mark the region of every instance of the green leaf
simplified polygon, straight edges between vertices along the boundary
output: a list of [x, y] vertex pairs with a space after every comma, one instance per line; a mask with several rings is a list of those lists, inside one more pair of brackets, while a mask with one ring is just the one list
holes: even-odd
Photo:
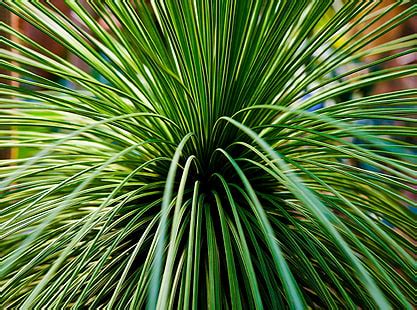
[[[385, 35], [416, 16], [416, 5], [405, 0], [386, 5], [376, 1], [245, 1], [223, 0], [182, 1], [70, 1], [65, 4], [70, 14], [63, 13], [54, 2], [1, 1], [1, 8], [21, 18], [85, 64], [80, 67], [50, 50], [50, 42], [41, 42], [1, 21], [0, 78], [0, 148], [13, 156], [0, 159], [0, 238], [2, 305], [6, 308], [220, 309], [389, 308], [412, 309], [415, 299], [415, 215], [412, 211], [417, 193], [416, 103], [417, 89], [412, 85], [400, 90], [378, 94], [373, 88], [379, 83], [392, 83], [416, 76], [417, 65], [391, 66], [416, 52], [417, 35], [411, 34], [387, 41]], [[323, 107], [312, 111], [320, 103]]]

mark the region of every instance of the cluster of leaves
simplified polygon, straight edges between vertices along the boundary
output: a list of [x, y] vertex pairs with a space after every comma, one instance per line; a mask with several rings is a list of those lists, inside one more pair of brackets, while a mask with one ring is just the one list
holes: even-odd
[[[92, 1], [82, 5], [80, 1], [67, 1], [80, 26], [49, 3], [11, 1], [5, 0], [0, 4], [53, 38], [104, 78], [100, 81], [2, 22], [1, 29], [16, 39], [1, 38], [6, 48], [0, 50], [0, 67], [16, 73], [2, 77], [14, 83], [1, 84], [0, 147], [31, 150], [26, 157], [0, 160], [0, 233], [2, 304], [11, 307], [102, 307], [123, 309], [156, 308], [264, 308], [271, 309], [315, 307], [412, 308], [413, 299], [413, 217], [407, 206], [415, 204], [404, 193], [417, 184], [415, 147], [399, 138], [416, 135], [410, 124], [417, 123], [410, 115], [416, 112], [416, 88], [358, 98], [357, 91], [378, 81], [394, 79], [417, 74], [416, 64], [373, 72], [369, 68], [416, 50], [416, 34], [369, 49], [368, 44], [417, 13], [414, 4], [376, 29], [371, 26], [402, 3], [375, 10], [379, 1], [349, 1], [323, 23], [323, 16], [332, 9], [333, 1], [235, 1], [231, 0], [175, 1]], [[402, 52], [351, 69], [339, 70], [357, 59], [394, 50]], [[31, 68], [42, 69], [76, 85], [74, 89], [37, 75]], [[377, 126], [358, 123], [362, 119], [383, 119], [403, 122]], [[311, 108], [325, 101], [334, 103], [311, 113]], [[367, 171], [351, 162], [370, 164], [376, 171]], [[33, 87], [16, 86], [16, 81]]]

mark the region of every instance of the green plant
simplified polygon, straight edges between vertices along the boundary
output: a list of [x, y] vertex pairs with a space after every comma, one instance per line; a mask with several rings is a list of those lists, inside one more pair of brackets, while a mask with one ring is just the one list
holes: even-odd
[[[52, 37], [105, 78], [105, 84], [2, 23], [2, 30], [13, 35], [19, 42], [1, 38], [9, 49], [0, 49], [1, 67], [19, 74], [2, 77], [39, 87], [35, 89], [4, 84], [0, 86], [1, 99], [0, 126], [19, 126], [19, 130], [1, 129], [1, 146], [25, 149], [28, 157], [0, 160], [1, 252], [3, 259], [1, 268], [2, 304], [9, 307], [63, 307], [154, 308], [302, 308], [306, 307], [341, 308], [412, 308], [413, 294], [412, 214], [406, 206], [415, 204], [403, 192], [416, 192], [416, 156], [406, 153], [416, 147], [401, 140], [401, 136], [416, 136], [411, 115], [416, 112], [416, 89], [359, 97], [358, 91], [379, 81], [416, 75], [417, 67], [413, 65], [367, 73], [363, 70], [416, 50], [415, 34], [370, 49], [366, 45], [416, 13], [415, 4], [374, 30], [373, 23], [402, 4], [397, 4], [375, 11], [376, 1], [349, 1], [324, 23], [322, 19], [334, 1], [153, 1], [151, 5], [142, 2], [91, 1], [88, 10], [76, 0], [67, 3], [85, 26], [80, 26], [48, 4], [4, 0], [2, 5]], [[401, 48], [401, 53], [337, 72], [357, 59]], [[31, 67], [40, 68], [77, 85], [75, 90], [32, 73]], [[403, 125], [360, 125], [361, 119], [382, 119], [403, 121]], [[336, 104], [311, 112], [310, 107], [331, 100]], [[380, 170], [370, 172], [351, 162], [369, 164]], [[46, 133], [36, 128], [59, 128]], [[360, 139], [362, 144], [354, 144], [351, 139]]]

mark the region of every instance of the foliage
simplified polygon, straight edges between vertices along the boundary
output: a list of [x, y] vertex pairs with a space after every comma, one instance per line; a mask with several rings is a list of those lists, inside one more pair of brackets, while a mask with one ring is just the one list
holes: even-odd
[[[262, 308], [271, 309], [316, 307], [331, 308], [412, 308], [415, 267], [413, 256], [413, 217], [407, 206], [415, 204], [403, 192], [416, 192], [416, 147], [400, 138], [415, 135], [416, 89], [360, 97], [363, 88], [378, 82], [417, 74], [417, 65], [375, 71], [367, 69], [416, 50], [415, 34], [371, 48], [368, 44], [417, 13], [414, 4], [376, 29], [371, 26], [402, 3], [375, 11], [378, 1], [349, 1], [323, 23], [334, 1], [154, 1], [149, 5], [142, 1], [90, 1], [87, 9], [76, 0], [67, 3], [85, 26], [73, 22], [51, 4], [4, 0], [2, 5], [52, 37], [103, 77], [99, 80], [2, 23], [1, 28], [19, 40], [1, 39], [9, 49], [0, 49], [1, 67], [18, 73], [2, 77], [34, 87], [1, 84], [0, 145], [25, 150], [28, 157], [0, 160], [1, 252], [3, 259], [1, 271], [2, 303], [9, 307], [102, 307], [126, 309], [153, 308]], [[32, 68], [40, 68], [76, 85], [74, 89], [35, 74]], [[382, 56], [380, 60], [347, 68], [353, 61], [399, 49], [395, 56]], [[379, 126], [359, 122], [368, 119], [393, 121]], [[312, 112], [311, 108], [323, 102], [332, 104]], [[370, 165], [374, 170], [365, 170], [360, 163]]]

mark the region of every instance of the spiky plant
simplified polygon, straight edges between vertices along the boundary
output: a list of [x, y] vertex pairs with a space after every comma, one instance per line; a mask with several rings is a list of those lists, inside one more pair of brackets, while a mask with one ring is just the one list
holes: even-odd
[[[333, 1], [213, 1], [88, 1], [88, 5], [73, 0], [67, 3], [79, 20], [70, 19], [48, 2], [4, 1], [0, 4], [54, 39], [102, 76], [99, 80], [3, 23], [1, 30], [13, 36], [14, 40], [2, 38], [1, 67], [15, 73], [2, 77], [14, 82], [1, 84], [1, 147], [24, 151], [24, 155], [1, 161], [1, 267], [2, 305], [8, 307], [141, 309], [147, 308], [234, 308], [280, 309], [287, 308], [412, 308], [414, 292], [413, 219], [408, 206], [416, 204], [403, 193], [416, 191], [416, 147], [400, 138], [416, 135], [412, 114], [416, 112], [416, 89], [360, 97], [363, 88], [374, 83], [417, 74], [416, 64], [381, 71], [367, 70], [395, 58], [416, 51], [416, 35], [372, 47], [368, 44], [417, 13], [413, 4], [375, 28], [374, 24], [401, 6], [401, 2], [381, 8], [378, 1], [349, 1], [331, 14]], [[41, 77], [33, 68], [42, 69], [74, 84], [76, 88]], [[384, 119], [396, 122], [378, 126], [359, 122], [366, 119]], [[369, 59], [370, 55], [383, 57], [372, 62], [348, 66], [359, 59]], [[327, 106], [312, 111], [321, 102]], [[362, 163], [375, 169], [364, 170]]]

